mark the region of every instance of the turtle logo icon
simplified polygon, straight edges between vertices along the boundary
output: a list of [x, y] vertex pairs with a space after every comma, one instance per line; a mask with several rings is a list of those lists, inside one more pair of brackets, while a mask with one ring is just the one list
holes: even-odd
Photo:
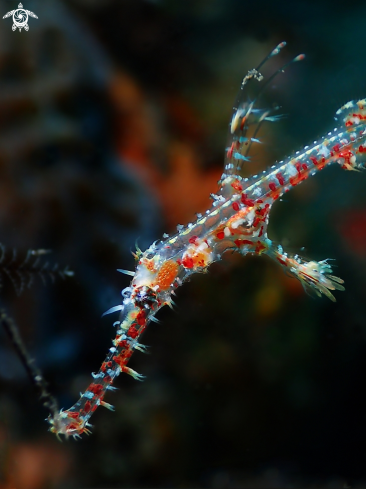
[[15, 31], [18, 27], [20, 32], [23, 27], [27, 32], [29, 30], [28, 21], [28, 16], [38, 19], [38, 18], [33, 12], [24, 9], [22, 3], [19, 3], [18, 8], [18, 9], [10, 11], [6, 14], [3, 17], [3, 19], [7, 18], [11, 16], [13, 17], [13, 23], [12, 30]]

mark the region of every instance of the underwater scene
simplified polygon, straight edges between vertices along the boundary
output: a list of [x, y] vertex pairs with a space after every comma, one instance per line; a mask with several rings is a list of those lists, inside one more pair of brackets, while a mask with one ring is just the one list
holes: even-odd
[[0, 32], [0, 489], [147, 488], [366, 488], [366, 63], [364, 59], [365, 2], [296, 1], [198, 0], [23, 0], [2, 0]]

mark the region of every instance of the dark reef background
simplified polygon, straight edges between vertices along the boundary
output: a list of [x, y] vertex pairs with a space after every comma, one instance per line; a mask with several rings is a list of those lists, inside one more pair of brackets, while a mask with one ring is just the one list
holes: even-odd
[[[120, 291], [129, 281], [115, 269], [133, 267], [134, 241], [143, 249], [179, 224], [185, 224], [207, 208], [221, 171], [230, 110], [243, 76], [283, 39], [289, 46], [263, 70], [268, 74], [302, 51], [308, 57], [276, 78], [262, 98], [263, 106], [279, 105], [286, 118], [275, 124], [267, 124], [260, 134], [263, 144], [254, 151], [247, 171], [255, 173], [333, 129], [335, 111], [349, 99], [366, 97], [365, 2], [229, 0], [46, 0], [25, 0], [24, 6], [40, 17], [29, 19], [29, 32], [11, 31], [12, 18], [0, 20], [0, 241], [9, 249], [51, 248], [49, 260], [69, 265], [76, 277], [44, 286], [39, 279], [18, 298], [5, 276], [0, 301], [16, 320], [29, 349], [48, 379], [51, 389], [65, 409], [72, 405], [91, 380], [90, 372], [98, 370], [114, 334], [111, 316], [100, 319], [103, 312], [120, 301]], [[160, 311], [161, 325], [151, 324], [142, 341], [150, 346], [151, 355], [135, 354], [130, 365], [148, 378], [142, 384], [122, 375], [115, 384], [120, 390], [107, 396], [117, 412], [99, 409], [92, 419], [93, 436], [60, 444], [48, 431], [43, 410], [4, 332], [0, 330], [0, 489], [157, 487], [250, 488], [302, 487], [323, 488], [366, 488], [366, 173], [345, 172], [335, 166], [306, 181], [274, 206], [269, 229], [270, 237], [290, 250], [315, 259], [336, 258], [335, 274], [346, 280], [346, 292], [336, 293], [337, 303], [307, 296], [298, 282], [265, 257], [226, 256], [205, 274], [196, 276], [178, 291], [177, 311]], [[17, 0], [1, 0], [1, 16], [16, 7]]]

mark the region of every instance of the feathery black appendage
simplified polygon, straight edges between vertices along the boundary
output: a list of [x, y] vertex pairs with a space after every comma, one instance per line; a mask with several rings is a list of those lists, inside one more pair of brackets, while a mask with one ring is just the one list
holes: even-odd
[[52, 396], [48, 390], [48, 385], [41, 371], [37, 366], [34, 359], [30, 355], [27, 350], [20, 335], [19, 329], [14, 320], [8, 316], [5, 310], [1, 306], [0, 311], [0, 323], [9, 337], [14, 348], [30, 379], [38, 393], [40, 400], [45, 408], [53, 415], [57, 414], [59, 409], [56, 399]]
[[[18, 296], [25, 290], [23, 289], [30, 287], [34, 278], [37, 274], [46, 286], [48, 277], [53, 283], [58, 275], [63, 279], [73, 276], [75, 273], [66, 267], [61, 269], [57, 263], [51, 266], [48, 262], [43, 261], [42, 256], [51, 252], [45, 249], [29, 250], [26, 254], [25, 258], [19, 257], [16, 248], [9, 251], [0, 242], [0, 288], [3, 287], [3, 282], [4, 276], [8, 277]], [[21, 337], [19, 329], [15, 322], [6, 312], [4, 308], [0, 305], [0, 324], [5, 330], [10, 339], [13, 346], [31, 381], [39, 394], [39, 398], [45, 408], [54, 416], [58, 413], [58, 406], [55, 399], [48, 390], [48, 386], [41, 371], [37, 366], [34, 359], [30, 355]]]
[[42, 256], [51, 252], [45, 249], [29, 250], [24, 258], [19, 257], [16, 249], [8, 250], [0, 242], [0, 286], [3, 287], [3, 280], [4, 276], [8, 277], [18, 296], [25, 290], [23, 289], [30, 287], [33, 282], [35, 276], [39, 276], [46, 286], [47, 278], [54, 282], [58, 275], [63, 279], [75, 275], [68, 267], [60, 268], [58, 264], [50, 265], [49, 262], [42, 260]]

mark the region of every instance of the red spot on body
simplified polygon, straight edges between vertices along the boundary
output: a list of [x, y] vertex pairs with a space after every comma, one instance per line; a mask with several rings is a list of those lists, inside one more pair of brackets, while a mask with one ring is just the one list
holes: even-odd
[[[344, 158], [346, 164], [352, 165], [350, 162], [351, 157], [354, 156], [352, 152], [349, 150], [345, 150], [339, 153], [339, 157]], [[345, 165], [343, 165], [342, 168], [347, 169], [349, 168]]]
[[269, 208], [269, 204], [267, 204], [262, 208], [260, 208], [256, 209], [255, 213], [260, 216], [265, 217], [267, 215]]
[[276, 190], [276, 186], [275, 183], [271, 182], [268, 186], [269, 186], [270, 190], [274, 191]]
[[79, 413], [77, 412], [71, 412], [69, 410], [67, 415], [69, 415], [67, 416], [73, 419], [77, 419], [79, 417]]
[[[297, 162], [295, 165], [298, 174], [289, 178], [289, 181], [292, 186], [296, 186], [298, 184], [302, 181], [308, 178], [308, 174], [306, 171], [309, 167], [304, 163]], [[315, 164], [313, 165], [318, 165], [318, 162], [315, 157], [309, 157], [309, 159]], [[321, 169], [319, 166], [317, 168]]]
[[266, 248], [264, 244], [260, 241], [258, 241], [257, 244], [255, 251], [255, 253], [259, 254]]
[[243, 193], [241, 197], [241, 200], [243, 204], [249, 207], [253, 207], [255, 204], [254, 200], [248, 198], [247, 195], [248, 194]]
[[262, 220], [261, 218], [257, 217], [253, 220], [253, 227], [257, 227], [258, 225]]
[[279, 257], [278, 256], [276, 257], [277, 259], [282, 265], [287, 266], [287, 263]]
[[314, 156], [310, 156], [309, 158], [312, 162], [313, 164], [317, 166], [318, 165], [318, 161], [317, 160]]
[[136, 317], [136, 322], [141, 326], [143, 326], [146, 322], [146, 314], [145, 310], [140, 310]]
[[236, 180], [230, 185], [235, 189], [233, 190], [240, 191], [240, 193], [243, 189], [242, 185]]
[[[127, 339], [123, 340], [119, 342], [119, 346], [125, 349], [128, 349], [129, 348], [129, 344], [127, 340], [125, 340]], [[113, 362], [108, 362], [111, 363]]]
[[129, 360], [129, 359], [132, 355], [132, 351], [130, 350], [126, 351], [124, 351], [119, 354], [118, 356], [114, 356], [113, 359], [121, 368], [127, 364]]
[[135, 326], [130, 326], [129, 330], [127, 331], [127, 335], [133, 339], [134, 339], [138, 336], [139, 332], [136, 330]]
[[[246, 116], [244, 116], [241, 121], [240, 126], [240, 130], [243, 130], [246, 120]], [[246, 142], [245, 144], [247, 145], [248, 143]]]
[[197, 238], [197, 236], [193, 236], [189, 238], [189, 243], [192, 244], [197, 245], [198, 236]]
[[234, 148], [234, 142], [233, 142], [227, 152], [227, 158], [230, 159], [231, 159], [233, 154]]
[[98, 396], [102, 393], [103, 389], [103, 385], [101, 384], [95, 384], [91, 383], [88, 389], [88, 391], [89, 391]]
[[183, 258], [182, 263], [185, 268], [193, 268], [194, 264], [193, 259], [189, 256], [187, 256]]
[[113, 359], [118, 366], [122, 369], [122, 368], [125, 364], [126, 363], [126, 359], [122, 356], [114, 356]]
[[223, 240], [225, 236], [223, 231], [221, 231], [216, 234], [217, 238], [221, 240], [222, 238]]
[[249, 240], [246, 240], [238, 239], [233, 242], [235, 243], [237, 247], [239, 247], [246, 244], [253, 245], [253, 242]]
[[233, 210], [235, 211], [239, 211], [239, 204], [236, 202], [235, 201], [232, 205]]
[[84, 410], [84, 411], [86, 414], [90, 412], [91, 408], [91, 404], [90, 401], [88, 401], [85, 403]]
[[276, 176], [277, 179], [280, 185], [283, 186], [285, 184], [285, 180], [282, 174], [281, 173], [277, 173]]

